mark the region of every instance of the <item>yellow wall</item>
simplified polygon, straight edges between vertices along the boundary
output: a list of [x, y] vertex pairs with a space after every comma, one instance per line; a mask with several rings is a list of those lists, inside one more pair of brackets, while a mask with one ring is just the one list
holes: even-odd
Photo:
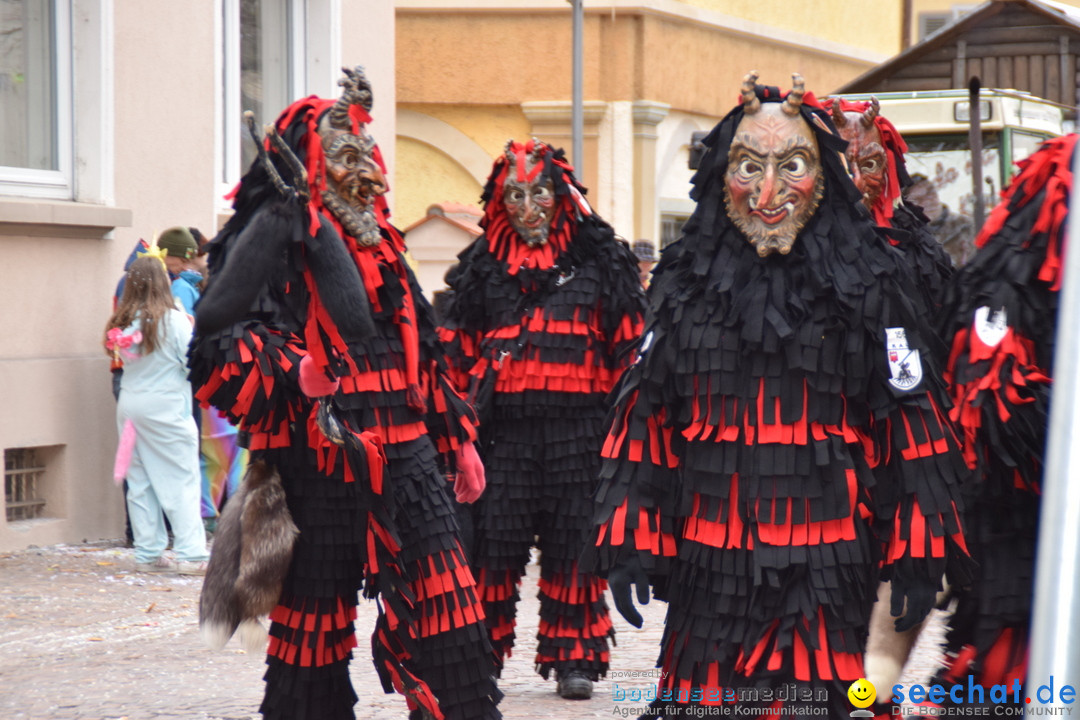
[[681, 4], [697, 7], [802, 34], [864, 48], [873, 52], [899, 53], [902, 19], [902, 3], [877, 0], [845, 0], [841, 2], [793, 2], [789, 0], [678, 0]]
[[527, 138], [530, 128], [530, 124], [519, 106], [435, 105], [425, 105], [414, 103], [399, 103], [398, 110], [407, 109], [426, 114], [453, 126], [471, 139], [485, 150], [492, 160], [503, 150], [508, 139], [522, 140]]
[[[554, 15], [525, 17], [520, 15], [438, 13], [404, 14], [398, 12], [397, 85], [399, 103], [465, 103], [485, 105], [503, 105], [570, 95], [571, 41], [565, 18]], [[538, 52], [538, 39], [542, 39], [543, 52]]]
[[397, 177], [405, 185], [396, 189], [396, 210], [392, 220], [395, 226], [403, 229], [424, 217], [429, 206], [435, 203], [448, 201], [478, 205], [482, 186], [476, 182], [464, 168], [443, 151], [421, 142], [398, 136], [397, 141]]
[[[794, 43], [793, 31], [756, 37], [745, 33], [748, 28], [769, 29], [762, 24], [723, 30], [692, 17], [623, 11], [616, 14], [588, 13], [585, 20], [584, 99], [609, 102], [645, 99], [671, 104], [672, 109], [720, 115], [729, 109], [743, 73], [756, 68], [766, 81], [785, 86], [793, 71], [802, 72], [810, 86], [823, 94], [871, 68], [876, 61], [861, 56], [875, 53], [882, 60], [899, 50], [899, 5], [885, 2], [890, 12], [879, 11], [860, 26], [835, 17], [824, 40], [853, 48], [856, 39], [873, 47], [873, 53], [855, 53], [826, 52]], [[569, 100], [571, 96], [572, 47], [568, 13], [427, 12], [398, 10], [397, 89], [399, 102], [408, 105], [513, 105], [533, 101]], [[785, 14], [778, 10], [769, 18], [776, 21]], [[778, 7], [808, 5], [777, 2]]]
[[[822, 97], [900, 51], [903, 0], [853, 0], [799, 4], [786, 0], [625, 0], [610, 3], [589, 0], [585, 7], [583, 93], [587, 114], [581, 179], [590, 190], [590, 199], [607, 219], [646, 237], [655, 234], [646, 204], [656, 204], [657, 177], [637, 177], [642, 172], [659, 176], [668, 171], [654, 155], [670, 156], [670, 142], [689, 142], [689, 128], [664, 128], [665, 115], [692, 120], [695, 129], [707, 128], [735, 105], [743, 75], [757, 69], [761, 82], [789, 89], [793, 71], [804, 76], [808, 89]], [[510, 0], [503, 3], [474, 0], [397, 0], [396, 80], [399, 115], [408, 114], [409, 133], [399, 117], [397, 223], [404, 227], [420, 218], [430, 203], [446, 201], [477, 203], [477, 156], [497, 156], [508, 138], [522, 139], [536, 126], [541, 138], [571, 152], [569, 105], [572, 93], [572, 14], [569, 4], [554, 0]], [[641, 103], [659, 109], [653, 122], [636, 116]], [[620, 171], [600, 173], [613, 158], [620, 161]], [[663, 148], [655, 142], [654, 131], [666, 138]]]
[[707, 28], [670, 20], [650, 19], [643, 27], [641, 57], [665, 57], [665, 62], [642, 62], [641, 97], [670, 104], [673, 110], [721, 117], [735, 105], [743, 76], [751, 70], [758, 70], [761, 83], [780, 86], [783, 91], [790, 87], [792, 72], [798, 72], [804, 77], [808, 89], [821, 96], [869, 69], [869, 65], [856, 61], [793, 53], [789, 47], [763, 44], [759, 41], [741, 36], [720, 36]]

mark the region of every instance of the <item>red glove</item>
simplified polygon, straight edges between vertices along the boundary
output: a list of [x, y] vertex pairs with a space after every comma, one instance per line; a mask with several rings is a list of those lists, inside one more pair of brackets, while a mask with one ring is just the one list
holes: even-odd
[[309, 397], [322, 397], [335, 394], [341, 382], [337, 378], [332, 379], [328, 378], [325, 372], [317, 367], [313, 359], [308, 355], [301, 360], [299, 368], [299, 381], [301, 390]]
[[460, 503], [466, 504], [475, 502], [481, 495], [486, 485], [484, 468], [473, 443], [469, 442], [458, 448], [455, 454], [458, 471], [454, 487], [456, 499]]

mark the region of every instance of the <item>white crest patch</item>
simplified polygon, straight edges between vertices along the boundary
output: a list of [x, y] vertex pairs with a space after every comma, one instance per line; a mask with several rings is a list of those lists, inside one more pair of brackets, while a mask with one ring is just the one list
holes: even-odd
[[896, 389], [902, 391], [909, 391], [915, 389], [921, 382], [923, 375], [919, 350], [910, 348], [907, 340], [905, 327], [886, 328], [886, 350], [891, 376], [888, 382]]
[[992, 312], [988, 306], [982, 306], [975, 310], [973, 323], [976, 334], [983, 343], [990, 347], [995, 347], [1001, 342], [1008, 330], [1006, 311], [1004, 307]]

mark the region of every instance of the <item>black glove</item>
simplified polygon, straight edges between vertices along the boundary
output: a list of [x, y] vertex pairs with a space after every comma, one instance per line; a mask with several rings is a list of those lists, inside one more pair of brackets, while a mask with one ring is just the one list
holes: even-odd
[[649, 581], [635, 552], [625, 558], [608, 572], [608, 583], [616, 609], [628, 623], [637, 628], [642, 628], [643, 618], [634, 605], [631, 595], [631, 585], [636, 585], [638, 603], [644, 605], [649, 603], [650, 597]]
[[[904, 632], [916, 626], [924, 620], [936, 603], [936, 596], [941, 587], [940, 580], [935, 581], [911, 572], [911, 568], [897, 567], [893, 575], [891, 601], [891, 614], [896, 617], [895, 628], [897, 632]], [[911, 559], [904, 558], [897, 562], [906, 564], [910, 563]], [[908, 608], [904, 613], [905, 600]]]

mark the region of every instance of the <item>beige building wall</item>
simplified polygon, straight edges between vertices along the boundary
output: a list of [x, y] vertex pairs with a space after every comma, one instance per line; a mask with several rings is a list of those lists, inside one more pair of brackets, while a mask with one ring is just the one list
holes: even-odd
[[[900, 51], [903, 2], [874, 0], [823, 4], [714, 0], [589, 1], [585, 4], [583, 90], [585, 128], [582, 159], [570, 157], [594, 207], [626, 239], [646, 238], [658, 243], [664, 214], [687, 212], [690, 171], [686, 164], [691, 131], [710, 129], [734, 105], [744, 73], [757, 69], [763, 82], [789, 88], [793, 71], [805, 76], [808, 88], [821, 96]], [[493, 159], [510, 137], [536, 136], [571, 153], [572, 13], [566, 0], [522, 0], [513, 3], [488, 0], [397, 0], [399, 136], [408, 155], [409, 174], [399, 175], [400, 223], [416, 222], [430, 203], [448, 200], [476, 202], [461, 194], [475, 191], [467, 169], [478, 148]], [[422, 172], [424, 167], [439, 168], [442, 179]], [[452, 173], [445, 169], [456, 164], [462, 169]]]
[[[122, 537], [124, 516], [122, 494], [111, 479], [117, 436], [109, 364], [100, 342], [111, 307], [111, 298], [125, 260], [138, 239], [178, 224], [198, 226], [211, 236], [221, 219], [220, 145], [222, 3], [229, 0], [186, 0], [182, 3], [114, 2], [107, 0], [73, 0], [72, 32], [76, 189], [69, 200], [41, 200], [6, 191], [0, 202], [0, 296], [7, 311], [4, 338], [0, 346], [0, 446], [6, 451], [34, 448], [38, 493], [45, 502], [42, 518], [12, 522], [0, 514], [0, 550]], [[373, 131], [393, 173], [395, 159], [394, 14], [392, 5], [381, 0], [308, 0], [308, 46], [301, 94], [337, 94], [341, 64], [365, 65], [375, 93]]]

